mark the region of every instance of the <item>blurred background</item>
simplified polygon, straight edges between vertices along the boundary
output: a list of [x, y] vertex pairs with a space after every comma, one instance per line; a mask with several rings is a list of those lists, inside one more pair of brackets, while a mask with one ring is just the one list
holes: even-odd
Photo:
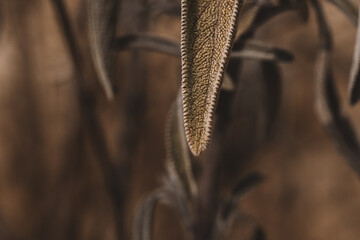
[[[52, 2], [47, 0], [0, 0], [0, 239], [96, 240], [131, 239], [131, 226], [136, 206], [143, 197], [161, 184], [161, 179], [165, 174], [165, 124], [168, 112], [177, 95], [180, 85], [180, 59], [159, 53], [137, 50], [119, 51], [116, 65], [116, 78], [117, 94], [113, 101], [107, 100], [97, 79], [91, 60], [87, 31], [86, 0], [64, 0], [81, 56], [79, 60], [83, 70], [81, 79], [74, 65]], [[314, 112], [314, 67], [318, 38], [313, 10], [306, 24], [293, 12], [281, 14], [260, 28], [254, 37], [292, 51], [296, 57], [292, 63], [280, 64], [283, 77], [281, 106], [271, 138], [266, 141], [259, 141], [264, 123], [259, 120], [260, 106], [264, 100], [264, 91], [259, 83], [258, 62], [246, 61], [236, 94], [237, 100], [232, 109], [231, 125], [224, 144], [227, 150], [219, 172], [223, 189], [227, 189], [247, 172], [254, 170], [262, 172], [266, 178], [262, 184], [253, 189], [241, 203], [239, 208], [256, 219], [263, 227], [269, 240], [354, 240], [360, 238], [360, 183], [355, 173], [350, 169], [323, 130]], [[334, 48], [332, 59], [337, 88], [347, 112], [360, 134], [360, 106], [348, 107], [346, 93], [355, 39], [355, 27], [336, 9], [323, 0], [334, 38]], [[180, 21], [176, 14], [152, 14], [149, 9], [156, 1], [122, 0], [117, 33], [151, 32], [180, 42]], [[175, 212], [167, 207], [159, 207], [155, 216], [154, 239], [184, 239]], [[245, 222], [237, 225], [232, 234], [232, 239], [249, 239], [251, 226]]]

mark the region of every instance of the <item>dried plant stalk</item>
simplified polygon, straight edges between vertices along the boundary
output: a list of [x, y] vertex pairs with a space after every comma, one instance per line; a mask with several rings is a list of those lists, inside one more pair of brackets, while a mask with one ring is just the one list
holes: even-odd
[[98, 77], [108, 99], [112, 99], [114, 96], [114, 65], [116, 56], [113, 49], [116, 31], [116, 18], [118, 11], [118, 0], [88, 0], [88, 13], [89, 31], [89, 35], [91, 50], [95, 67]]
[[182, 91], [184, 118], [186, 137], [191, 151], [196, 156], [202, 153], [206, 148], [209, 143], [213, 123], [214, 111], [217, 102], [219, 90], [230, 51], [235, 32], [235, 28], [238, 10], [244, 1], [232, 0], [182, 0], [181, 41], [182, 69]]

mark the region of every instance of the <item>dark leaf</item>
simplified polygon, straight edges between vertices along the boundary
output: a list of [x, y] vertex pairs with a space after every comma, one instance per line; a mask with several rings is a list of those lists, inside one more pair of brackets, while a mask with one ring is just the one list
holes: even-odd
[[117, 38], [115, 45], [116, 50], [135, 49], [142, 49], [146, 50], [159, 52], [180, 58], [180, 45], [172, 40], [157, 36], [152, 34], [142, 33], [138, 33], [136, 34], [130, 34]]
[[357, 33], [356, 42], [351, 70], [350, 75], [349, 90], [349, 100], [351, 105], [355, 105], [358, 100], [359, 100], [360, 96], [360, 16], [359, 18], [359, 22], [357, 28]]
[[315, 82], [316, 87], [315, 94], [316, 111], [322, 124], [330, 137], [338, 149], [344, 156], [348, 163], [359, 176], [360, 174], [360, 148], [358, 140], [355, 134], [355, 131], [351, 123], [347, 117], [343, 115], [340, 102], [334, 85], [333, 77], [330, 65], [331, 35], [322, 9], [320, 3], [316, 0], [312, 0], [318, 20], [320, 36], [320, 42], [319, 51], [317, 59]]
[[261, 63], [263, 75], [264, 90], [264, 94], [265, 118], [266, 122], [265, 133], [266, 137], [270, 137], [274, 124], [280, 108], [281, 103], [282, 85], [282, 78], [280, 70], [276, 63], [272, 62], [267, 62], [263, 61]]
[[231, 54], [231, 58], [246, 58], [265, 61], [275, 61], [288, 62], [293, 61], [294, 57], [292, 53], [284, 49], [272, 46], [272, 45], [261, 41], [253, 40], [246, 40], [243, 49], [239, 51], [233, 51]]
[[116, 31], [116, 26], [119, 0], [88, 0], [88, 11], [89, 33], [90, 45], [94, 64], [98, 77], [108, 99], [112, 99], [114, 96], [114, 66], [116, 54], [112, 51], [114, 43]]
[[225, 204], [222, 213], [222, 217], [223, 219], [227, 219], [233, 212], [239, 200], [247, 193], [257, 185], [263, 181], [264, 180], [264, 176], [260, 173], [254, 172], [249, 175], [244, 179], [237, 184], [234, 189], [230, 198]]
[[191, 157], [187, 142], [186, 142], [184, 125], [182, 115], [181, 93], [179, 94], [168, 115], [168, 120], [166, 132], [166, 140], [167, 160], [168, 160], [167, 164], [170, 176], [173, 176], [174, 179], [179, 182], [179, 186], [181, 190], [183, 190], [189, 199], [194, 198], [197, 194], [197, 185], [193, 175]]

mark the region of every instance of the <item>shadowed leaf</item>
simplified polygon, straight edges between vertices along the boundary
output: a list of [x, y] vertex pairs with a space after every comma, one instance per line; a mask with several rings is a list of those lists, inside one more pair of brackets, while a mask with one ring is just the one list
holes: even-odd
[[177, 57], [180, 57], [180, 48], [179, 44], [172, 40], [152, 34], [142, 33], [138, 33], [136, 34], [130, 34], [120, 37], [116, 38], [115, 46], [116, 50], [135, 49], [141, 49], [160, 52], [166, 54]]
[[360, 45], [360, 16], [359, 18], [359, 22], [357, 28], [357, 33], [356, 42], [353, 59], [352, 66], [351, 65], [350, 79], [348, 93], [349, 91], [349, 101], [351, 105], [354, 105], [359, 100], [360, 96]]
[[118, 11], [118, 0], [89, 0], [88, 5], [89, 36], [92, 55], [94, 64], [98, 77], [108, 99], [112, 99], [114, 96], [114, 85], [113, 81], [114, 75], [114, 65], [116, 54], [112, 51], [114, 42], [116, 30], [116, 18]]
[[264, 99], [265, 109], [266, 126], [265, 131], [266, 137], [270, 136], [277, 116], [279, 111], [281, 102], [282, 86], [282, 78], [280, 70], [276, 63], [272, 62], [267, 62], [263, 61], [261, 64], [263, 74], [263, 78], [265, 95]]
[[152, 231], [154, 220], [154, 216], [156, 208], [159, 203], [166, 204], [173, 207], [177, 212], [183, 225], [186, 235], [191, 234], [190, 230], [192, 225], [192, 217], [190, 212], [188, 208], [188, 203], [181, 191], [178, 191], [178, 185], [170, 175], [170, 178], [165, 178], [163, 184], [163, 188], [156, 190], [151, 193], [140, 203], [134, 218], [133, 229], [133, 238], [136, 240], [152, 240]]
[[163, 199], [167, 197], [167, 193], [163, 190], [157, 190], [147, 196], [140, 205], [140, 206], [137, 211], [134, 221], [133, 230], [133, 238], [136, 240], [151, 240], [152, 238], [152, 232], [154, 217], [155, 210], [158, 203]]
[[249, 58], [257, 60], [268, 61], [277, 61], [288, 62], [293, 61], [294, 57], [292, 53], [284, 49], [279, 48], [275, 47], [270, 44], [261, 41], [253, 40], [250, 40], [246, 41], [244, 46], [242, 50], [238, 51], [233, 51], [231, 54], [231, 58]]
[[197, 185], [194, 178], [191, 166], [191, 157], [187, 142], [186, 143], [185, 131], [183, 121], [183, 117], [181, 99], [181, 95], [179, 94], [169, 113], [168, 117], [168, 121], [166, 135], [166, 141], [168, 165], [169, 174], [171, 175], [180, 183], [181, 189], [183, 189], [188, 198], [191, 199], [197, 195]]
[[233, 212], [239, 200], [247, 193], [257, 185], [263, 181], [264, 180], [264, 176], [262, 174], [255, 172], [256, 173], [252, 173], [245, 178], [236, 185], [229, 200], [226, 202], [221, 215], [223, 219], [227, 219]]
[[213, 123], [214, 111], [217, 101], [219, 90], [230, 51], [232, 43], [237, 16], [237, 12], [243, 1], [233, 0], [182, 0], [182, 20], [181, 43], [182, 65], [182, 92], [186, 137], [193, 155], [198, 155], [204, 151], [209, 143]]
[[[117, 51], [136, 49], [141, 49], [145, 50], [158, 52], [166, 54], [177, 57], [180, 57], [180, 46], [173, 40], [158, 36], [153, 34], [143, 33], [137, 33], [135, 34], [130, 34], [122, 36], [117, 38], [115, 42], [115, 47]], [[236, 51], [231, 52], [230, 58], [235, 58], [250, 59], [268, 61], [275, 61], [288, 62], [293, 60], [294, 58], [293, 54], [287, 50], [272, 46], [272, 45], [265, 42], [254, 40], [248, 40], [243, 43], [243, 49]]]
[[266, 236], [264, 230], [258, 225], [257, 225], [254, 230], [254, 234], [252, 238], [252, 240], [266, 240]]
[[320, 34], [320, 42], [315, 75], [315, 97], [316, 111], [323, 126], [331, 139], [350, 165], [356, 173], [360, 176], [360, 148], [358, 140], [355, 134], [355, 131], [351, 123], [347, 117], [343, 115], [340, 102], [334, 85], [333, 77], [329, 61], [331, 48], [332, 48], [330, 31], [328, 27], [327, 23], [320, 4], [317, 0], [312, 0], [317, 16]]

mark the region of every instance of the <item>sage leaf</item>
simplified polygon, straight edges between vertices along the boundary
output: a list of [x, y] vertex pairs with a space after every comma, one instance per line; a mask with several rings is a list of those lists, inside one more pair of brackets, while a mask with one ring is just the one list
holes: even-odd
[[182, 89], [184, 120], [186, 136], [191, 152], [196, 156], [201, 154], [207, 147], [210, 141], [210, 137], [214, 118], [214, 111], [217, 101], [220, 87], [229, 56], [235, 32], [235, 28], [238, 10], [244, 1], [234, 0], [182, 0], [181, 39], [182, 73]]
[[159, 52], [180, 58], [180, 45], [173, 40], [158, 36], [153, 34], [145, 33], [135, 33], [133, 34], [129, 34], [116, 38], [115, 44], [115, 48], [119, 51], [129, 49], [140, 49]]
[[119, 0], [88, 0], [88, 11], [89, 33], [90, 46], [93, 60], [96, 72], [97, 72], [98, 78], [103, 88], [108, 99], [113, 99], [114, 95], [114, 66], [116, 54], [112, 51], [116, 32], [116, 26]]
[[351, 105], [355, 105], [358, 100], [359, 100], [360, 96], [360, 16], [359, 18], [357, 28], [357, 32], [355, 48], [354, 53], [353, 60], [350, 73], [350, 79], [348, 93], [349, 91], [349, 101]]
[[315, 76], [315, 105], [317, 114], [323, 126], [330, 138], [334, 143], [338, 150], [344, 157], [351, 168], [360, 176], [360, 146], [353, 126], [348, 118], [343, 114], [341, 105], [334, 83], [333, 75], [331, 70], [330, 59], [330, 52], [332, 48], [330, 29], [327, 24], [321, 5], [317, 0], [311, 0], [312, 3], [315, 9], [318, 21], [320, 37], [320, 43], [318, 53]]
[[357, 8], [351, 1], [347, 0], [327, 0], [334, 5], [344, 13], [352, 23], [356, 26], [358, 21], [358, 12]]
[[167, 165], [170, 176], [172, 176], [179, 182], [180, 188], [184, 191], [188, 199], [194, 198], [197, 194], [197, 185], [193, 175], [191, 157], [188, 145], [186, 140], [183, 119], [182, 107], [181, 98], [181, 94], [179, 94], [169, 113], [166, 135]]

